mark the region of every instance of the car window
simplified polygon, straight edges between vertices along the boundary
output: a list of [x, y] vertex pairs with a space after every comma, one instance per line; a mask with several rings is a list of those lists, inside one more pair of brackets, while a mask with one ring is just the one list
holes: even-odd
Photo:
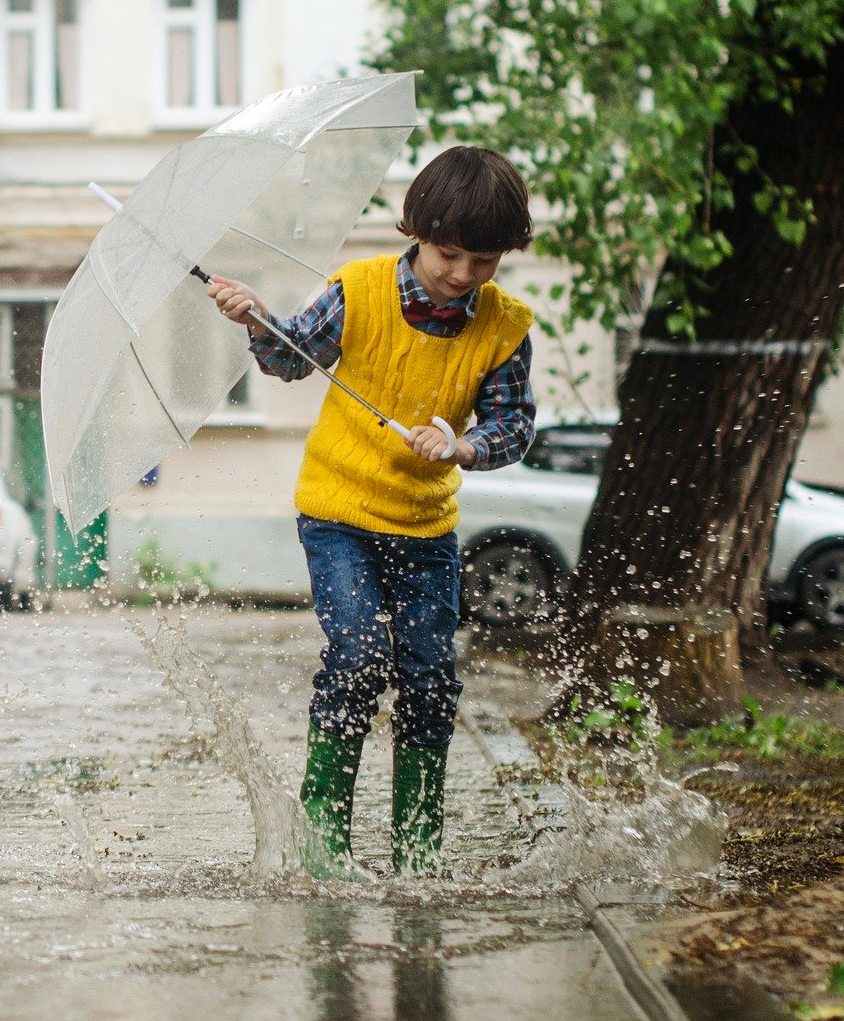
[[580, 474], [597, 475], [601, 473], [610, 439], [609, 428], [597, 425], [576, 426], [563, 425], [538, 429], [535, 440], [524, 459], [525, 466], [539, 470]]

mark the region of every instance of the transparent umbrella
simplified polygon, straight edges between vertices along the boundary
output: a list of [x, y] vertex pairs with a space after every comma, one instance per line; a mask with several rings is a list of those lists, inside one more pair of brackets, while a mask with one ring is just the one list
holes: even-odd
[[193, 271], [195, 267], [248, 280], [257, 291], [271, 295], [273, 308], [282, 316], [293, 314], [326, 279], [333, 259], [416, 123], [413, 72], [337, 81], [288, 90], [255, 102], [164, 157], [102, 229], [59, 301], [46, 336], [42, 369], [42, 413], [47, 457], [54, 499], [74, 534], [175, 449], [183, 447], [247, 369], [252, 358], [238, 331], [219, 329], [219, 316]]

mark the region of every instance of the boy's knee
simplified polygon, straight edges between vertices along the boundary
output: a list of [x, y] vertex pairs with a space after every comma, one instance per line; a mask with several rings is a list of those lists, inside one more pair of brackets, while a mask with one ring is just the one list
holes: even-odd
[[435, 747], [449, 744], [453, 735], [458, 703], [463, 686], [460, 682], [440, 676], [424, 687], [406, 687], [399, 682], [399, 694], [394, 707], [392, 723], [394, 739], [397, 743], [418, 747]]
[[311, 701], [311, 719], [315, 724], [335, 733], [348, 732], [364, 734], [369, 733], [371, 720], [379, 710], [378, 698], [383, 694], [391, 680], [391, 673], [388, 665], [370, 663], [359, 667], [348, 669], [318, 671], [313, 678], [314, 694]]

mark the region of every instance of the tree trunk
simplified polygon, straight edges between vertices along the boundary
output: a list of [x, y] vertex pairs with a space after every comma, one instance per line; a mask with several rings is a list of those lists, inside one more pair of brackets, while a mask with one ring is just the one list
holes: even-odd
[[[701, 343], [689, 346], [667, 336], [665, 312], [655, 310], [648, 314], [642, 335], [651, 339], [633, 357], [619, 391], [621, 418], [609, 451], [597, 498], [585, 529], [580, 558], [565, 597], [557, 651], [562, 685], [551, 714], [565, 711], [604, 618], [621, 603], [678, 607], [693, 604], [729, 610], [737, 616], [743, 661], [766, 656], [764, 580], [778, 505], [792, 460], [826, 366], [826, 338], [834, 338], [844, 293], [844, 209], [840, 173], [844, 162], [844, 46], [830, 52], [828, 81], [824, 90], [805, 89], [792, 119], [774, 107], [749, 104], [732, 112], [729, 130], [756, 147], [764, 172], [813, 199], [817, 217], [799, 248], [782, 240], [754, 208], [752, 196], [757, 180], [736, 187], [736, 208], [715, 216], [712, 226], [727, 234], [734, 255], [692, 289], [696, 300], [710, 311], [698, 326]], [[669, 263], [664, 272], [683, 272], [683, 268]]]
[[765, 642], [765, 612], [762, 585], [784, 480], [805, 422], [823, 345], [808, 342], [787, 347], [769, 345], [729, 353], [722, 345], [664, 349], [644, 348], [634, 355], [620, 391], [622, 420], [613, 437], [593, 511], [585, 527], [581, 557], [564, 600], [566, 653], [571, 666], [585, 655], [607, 609], [625, 602], [664, 607], [700, 604], [731, 610], [737, 617], [744, 656]]
[[681, 609], [623, 605], [611, 611], [604, 623], [594, 661], [586, 666], [585, 673], [590, 676], [597, 675], [632, 684], [646, 705], [653, 703], [663, 724], [689, 726], [710, 724], [741, 708], [741, 681], [736, 618], [727, 610], [711, 610], [691, 605]]

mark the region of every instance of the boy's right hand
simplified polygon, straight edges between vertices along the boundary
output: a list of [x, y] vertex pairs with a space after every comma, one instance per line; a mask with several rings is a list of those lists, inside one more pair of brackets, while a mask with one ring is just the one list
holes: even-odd
[[253, 309], [264, 318], [268, 318], [268, 311], [256, 294], [244, 283], [217, 275], [212, 275], [207, 294], [216, 304], [220, 312], [230, 321], [238, 324], [252, 326], [251, 333], [254, 339], [263, 336], [267, 330], [248, 314]]

